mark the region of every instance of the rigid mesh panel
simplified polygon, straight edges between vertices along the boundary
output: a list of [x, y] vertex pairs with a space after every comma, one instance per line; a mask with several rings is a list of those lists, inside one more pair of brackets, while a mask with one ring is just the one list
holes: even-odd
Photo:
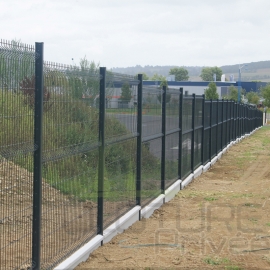
[[[51, 269], [91, 239], [96, 234], [97, 194], [98, 143], [99, 101], [92, 101], [92, 96], [99, 92], [100, 77], [98, 70], [85, 70], [53, 63], [44, 63], [44, 87], [49, 93], [44, 103], [43, 140], [43, 178], [45, 182], [43, 187], [42, 202], [42, 232], [41, 255], [42, 269]], [[87, 92], [85, 86], [91, 87], [91, 92]], [[114, 129], [114, 125], [108, 127]], [[117, 126], [114, 131], [118, 132]]]
[[166, 188], [170, 186], [174, 181], [178, 179], [178, 155], [179, 151], [178, 148], [179, 132], [166, 136], [166, 149], [165, 156], [166, 160], [165, 167], [165, 181], [166, 179], [165, 186]]
[[224, 102], [220, 101], [218, 103], [218, 123], [221, 123], [223, 119], [222, 118], [222, 103]]
[[166, 131], [174, 130], [179, 128], [179, 91], [177, 91], [174, 89], [170, 89], [166, 91], [168, 92], [166, 93], [170, 95], [170, 99], [166, 104]]
[[0, 129], [0, 269], [22, 269], [24, 265], [31, 266], [32, 229], [33, 195], [33, 152], [37, 149], [34, 145], [34, 98], [35, 78], [34, 74], [35, 66], [35, 51], [33, 46], [21, 44], [15, 41], [9, 42], [0, 40]]
[[214, 101], [212, 103], [213, 108], [212, 106], [212, 118], [211, 116], [212, 120], [212, 125], [218, 124], [217, 123], [217, 103], [218, 102]]
[[147, 137], [152, 135], [161, 134], [162, 124], [162, 105], [161, 103], [162, 99], [161, 90], [156, 88], [145, 88], [144, 86], [143, 91], [143, 103], [142, 108], [143, 106], [142, 115], [142, 134], [143, 138]]
[[204, 150], [203, 157], [203, 161], [205, 165], [209, 160], [210, 143], [210, 129], [208, 129], [204, 131], [204, 147], [203, 152]]
[[136, 205], [136, 139], [131, 139], [126, 141], [108, 146], [105, 150], [105, 161], [106, 165], [105, 169], [104, 186], [104, 227], [108, 226], [123, 214], [128, 211]]
[[221, 125], [223, 125], [222, 138], [222, 148], [226, 147], [227, 137], [227, 122], [225, 122]]
[[183, 108], [182, 123], [183, 131], [189, 130], [192, 129], [192, 99], [190, 98], [184, 98], [183, 103]]
[[222, 134], [223, 136], [222, 131], [222, 124], [219, 124], [217, 127], [217, 134], [218, 132], [217, 139], [217, 147], [218, 147], [217, 149], [219, 153], [222, 149]]
[[195, 169], [202, 164], [201, 155], [202, 147], [202, 129], [197, 129], [199, 130], [195, 130], [194, 135], [194, 169]]
[[[137, 88], [136, 77], [127, 75], [109, 72], [106, 76], [106, 96], [105, 103], [106, 108], [105, 123], [105, 138], [107, 142], [113, 142], [120, 141], [127, 138], [136, 136], [137, 132], [137, 108], [136, 104], [137, 100]], [[99, 102], [99, 96], [95, 97], [96, 102]]]
[[156, 198], [161, 192], [161, 138], [152, 140], [142, 143], [142, 163], [141, 180], [142, 178], [141, 185], [141, 196], [142, 206], [144, 206], [150, 201]]
[[210, 118], [211, 120], [210, 111], [211, 103], [209, 101], [205, 101], [205, 105], [204, 109], [205, 111], [204, 124], [205, 128], [209, 127], [210, 125]]
[[201, 98], [196, 98], [195, 103], [195, 120], [194, 118], [195, 127], [198, 127], [202, 125], [202, 107], [203, 99]]
[[214, 158], [212, 157], [216, 156], [217, 149], [216, 145], [217, 133], [217, 126], [213, 127], [212, 128], [212, 134], [211, 149], [211, 157]]
[[184, 135], [183, 134], [182, 141], [182, 178], [183, 178], [189, 174], [190, 174], [191, 170], [191, 146], [192, 138], [192, 134], [191, 132]]

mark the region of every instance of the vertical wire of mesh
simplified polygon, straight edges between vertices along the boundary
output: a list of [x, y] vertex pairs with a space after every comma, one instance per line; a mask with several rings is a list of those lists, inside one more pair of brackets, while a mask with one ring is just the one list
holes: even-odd
[[87, 63], [79, 67], [69, 66], [45, 61], [44, 66], [43, 112], [43, 162], [42, 166], [43, 174], [42, 215], [41, 264], [43, 269], [51, 269], [96, 235], [97, 195], [98, 128], [99, 108], [95, 101], [99, 94], [100, 77], [98, 68], [90, 67]]
[[162, 133], [161, 135], [162, 127], [162, 91], [157, 87], [147, 87], [143, 86], [142, 107], [142, 162], [141, 169], [142, 167], [141, 178], [141, 197], [142, 206], [144, 206], [150, 201], [157, 197], [161, 192], [161, 141]]
[[27, 45], [14, 41], [8, 42], [1, 39], [0, 44], [0, 118], [1, 125], [0, 134], [0, 263], [0, 269], [18, 269], [31, 267], [32, 217], [33, 200], [32, 202], [33, 156], [34, 147], [33, 138], [34, 120], [33, 115], [34, 103], [33, 99], [34, 95], [34, 75], [35, 51], [33, 46]]
[[111, 223], [131, 209], [136, 205], [136, 174], [137, 120], [137, 109], [136, 105], [137, 99], [137, 90], [139, 82], [134, 76], [114, 73], [107, 71], [106, 78], [106, 102], [105, 125], [105, 159], [104, 182], [104, 211], [103, 216], [104, 228], [108, 227]]

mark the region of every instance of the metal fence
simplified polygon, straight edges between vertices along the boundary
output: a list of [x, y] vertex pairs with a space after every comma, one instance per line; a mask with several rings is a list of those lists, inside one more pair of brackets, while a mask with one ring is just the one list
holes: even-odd
[[[177, 180], [185, 178], [200, 166], [207, 163], [231, 142], [262, 125], [262, 112], [250, 106], [222, 100], [205, 100], [203, 96], [183, 96], [183, 89], [171, 89], [156, 87], [143, 87], [142, 74], [137, 77], [109, 72], [105, 68], [75, 67], [46, 62], [43, 59], [43, 43], [36, 43], [36, 48], [12, 42], [0, 41], [0, 48], [0, 210], [0, 269], [52, 269], [95, 236], [136, 205], [144, 206], [160, 194]], [[116, 90], [124, 87], [129, 90], [132, 95], [130, 100], [113, 96]]]

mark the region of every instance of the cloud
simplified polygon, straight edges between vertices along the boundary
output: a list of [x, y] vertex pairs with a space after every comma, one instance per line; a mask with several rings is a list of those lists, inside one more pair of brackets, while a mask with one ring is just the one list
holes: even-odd
[[230, 0], [224, 1], [202, 0], [131, 0], [127, 1], [119, 0], [58, 0], [26, 1], [11, 0], [7, 2], [3, 0], [0, 6], [0, 26], [1, 38], [6, 39], [20, 38], [23, 42], [32, 44], [36, 41], [43, 41], [45, 45], [45, 58], [52, 61], [70, 64], [73, 57], [77, 62], [85, 55], [90, 59], [110, 67], [117, 66], [148, 65], [221, 65], [264, 60], [270, 59], [270, 55], [268, 51], [270, 19], [268, 13], [270, 6], [270, 0]]

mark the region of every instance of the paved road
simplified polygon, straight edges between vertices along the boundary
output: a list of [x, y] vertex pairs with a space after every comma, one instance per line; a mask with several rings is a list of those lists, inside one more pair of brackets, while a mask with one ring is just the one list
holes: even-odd
[[[151, 115], [143, 115], [142, 134], [143, 138], [157, 134], [161, 134], [161, 116]], [[178, 160], [178, 133], [176, 133], [171, 135], [167, 136], [166, 145], [166, 160]], [[128, 130], [135, 133], [137, 130], [137, 116], [129, 114], [110, 114], [117, 119], [123, 124], [125, 125]], [[161, 154], [161, 139], [156, 139], [149, 142], [150, 143], [149, 148], [151, 153], [156, 156], [160, 158]], [[172, 117], [168, 117], [166, 123], [166, 131], [178, 129], [178, 118]]]

